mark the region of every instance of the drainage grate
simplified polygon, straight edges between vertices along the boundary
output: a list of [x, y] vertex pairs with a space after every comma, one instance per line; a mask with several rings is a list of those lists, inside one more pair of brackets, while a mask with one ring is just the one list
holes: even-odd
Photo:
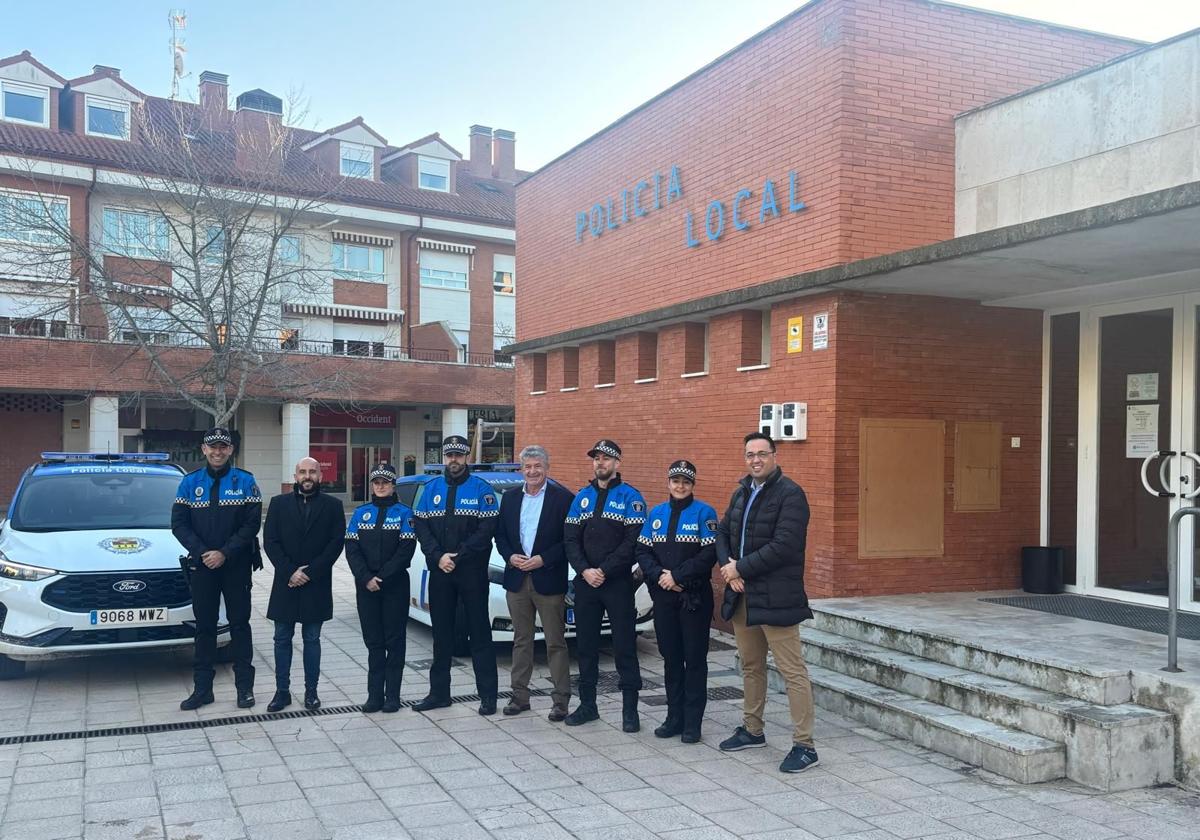
[[[617, 693], [621, 691], [619, 684], [619, 673], [614, 671], [602, 671], [598, 674], [597, 693], [601, 694], [612, 693]], [[662, 688], [661, 683], [642, 677], [643, 690]], [[571, 678], [572, 691], [578, 696], [579, 682], [579, 677], [576, 673]]]
[[[707, 689], [707, 699], [711, 701], [734, 700], [743, 699], [744, 695], [743, 690], [735, 687], [720, 686]], [[668, 702], [667, 696], [662, 694], [644, 696], [639, 697], [641, 703], [654, 707], [666, 706]]]
[[[1020, 596], [979, 599], [983, 602], [1009, 606], [1162, 634], [1166, 635], [1168, 613], [1165, 609], [1072, 594]], [[1178, 616], [1178, 634], [1182, 638], [1200, 641], [1200, 615], [1180, 612]]]
[[[96, 729], [0, 737], [0, 746], [47, 742], [113, 737], [206, 729], [235, 725], [301, 718], [357, 713], [361, 711], [361, 705], [344, 705], [311, 710], [296, 710], [273, 713], [260, 713], [199, 720]], [[480, 697], [476, 694], [451, 697], [451, 703], [478, 702]], [[531, 688], [528, 693], [533, 696], [547, 696], [550, 692], [539, 688]], [[401, 708], [409, 708], [420, 700], [401, 701]], [[500, 691], [497, 699], [508, 699], [512, 696], [510, 691]]]

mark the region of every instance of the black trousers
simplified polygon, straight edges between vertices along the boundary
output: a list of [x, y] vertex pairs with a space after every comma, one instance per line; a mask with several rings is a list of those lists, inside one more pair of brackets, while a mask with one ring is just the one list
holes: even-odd
[[409, 614], [410, 581], [408, 571], [401, 570], [389, 578], [376, 593], [369, 591], [361, 584], [356, 582], [356, 602], [364, 643], [368, 651], [368, 696], [372, 698], [399, 699], [406, 653], [406, 633]]
[[681, 723], [685, 732], [700, 733], [707, 700], [708, 653], [709, 631], [713, 608], [712, 588], [707, 585], [700, 596], [700, 603], [695, 611], [688, 611], [679, 593], [651, 590], [655, 605], [654, 622], [658, 648], [664, 660], [664, 673], [668, 706], [668, 720]]
[[430, 672], [430, 696], [447, 700], [450, 696], [450, 669], [454, 645], [457, 608], [460, 599], [464, 606], [477, 692], [482, 699], [494, 701], [498, 693], [498, 679], [497, 662], [492, 639], [488, 602], [490, 587], [485, 567], [459, 569], [449, 574], [435, 568], [430, 574], [428, 587], [433, 636], [433, 662]]
[[579, 671], [579, 695], [582, 703], [595, 704], [598, 678], [599, 651], [603, 616], [607, 613], [611, 628], [613, 653], [619, 677], [619, 688], [623, 691], [640, 691], [642, 684], [636, 649], [634, 583], [627, 577], [612, 579], [597, 588], [591, 586], [581, 577], [577, 577], [574, 584], [574, 603]]
[[200, 564], [192, 573], [190, 582], [196, 626], [193, 669], [195, 687], [200, 690], [211, 690], [215, 672], [214, 665], [220, 602], [224, 599], [231, 637], [231, 653], [237, 690], [253, 690], [255, 669], [251, 662], [253, 652], [249, 620], [251, 611], [250, 591], [251, 585], [251, 571], [247, 560], [228, 560], [214, 571]]

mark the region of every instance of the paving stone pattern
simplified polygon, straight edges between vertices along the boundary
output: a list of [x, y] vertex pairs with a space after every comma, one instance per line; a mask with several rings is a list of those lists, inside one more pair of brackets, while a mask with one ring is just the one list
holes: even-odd
[[[1069, 782], [1021, 786], [819, 709], [815, 726], [821, 765], [798, 776], [779, 774], [791, 727], [783, 696], [771, 697], [766, 715], [769, 747], [726, 755], [715, 746], [740, 720], [740, 700], [710, 700], [703, 745], [653, 738], [666, 707], [643, 705], [643, 732], [628, 736], [619, 730], [620, 697], [611, 693], [601, 698], [601, 721], [574, 729], [547, 722], [550, 698], [533, 697], [533, 712], [514, 717], [481, 718], [470, 703], [428, 713], [348, 714], [254, 722], [175, 732], [0, 746], [0, 839], [5, 840], [273, 840], [378, 840], [594, 838], [600, 840], [743, 838], [782, 840], [997, 839], [1200, 838], [1200, 796], [1171, 787], [1103, 795]], [[31, 668], [26, 679], [0, 684], [0, 736], [236, 716], [228, 665], [217, 674], [216, 703], [194, 714], [176, 708], [191, 683], [187, 654], [152, 654], [67, 661]], [[365, 685], [365, 662], [348, 574], [338, 574], [334, 619], [325, 626], [322, 700], [330, 706], [362, 702]], [[254, 598], [258, 708], [262, 713], [273, 689], [271, 640], [265, 613], [267, 577], [260, 574]], [[739, 687], [726, 637], [710, 654], [713, 687]], [[431, 658], [430, 632], [411, 622], [407, 657], [413, 663]], [[638, 641], [646, 678], [661, 685], [662, 664], [649, 637]], [[409, 667], [402, 697], [423, 697], [428, 673]], [[453, 693], [474, 694], [469, 661], [453, 670]], [[541, 650], [533, 685], [550, 688]], [[299, 647], [294, 658], [293, 686], [302, 685]]]

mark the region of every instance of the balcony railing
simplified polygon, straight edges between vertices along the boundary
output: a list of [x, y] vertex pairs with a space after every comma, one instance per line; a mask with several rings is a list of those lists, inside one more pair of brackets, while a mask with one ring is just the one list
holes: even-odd
[[[316, 341], [291, 336], [274, 339], [261, 338], [245, 349], [263, 353], [290, 353], [318, 356], [338, 356], [399, 361], [431, 362], [489, 367], [512, 368], [512, 356], [496, 353], [463, 352], [455, 353], [447, 349], [405, 347], [369, 341], [347, 340]], [[0, 337], [35, 338], [121, 344], [135, 344], [139, 341], [134, 331], [122, 331], [112, 337], [106, 329], [43, 319], [0, 319]], [[209, 344], [194, 334], [165, 331], [143, 331], [143, 341], [160, 346], [203, 349]]]

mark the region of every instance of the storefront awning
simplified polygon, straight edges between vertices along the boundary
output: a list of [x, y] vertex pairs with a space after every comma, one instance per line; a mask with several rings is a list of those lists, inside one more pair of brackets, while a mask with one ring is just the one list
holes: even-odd
[[418, 238], [417, 242], [420, 248], [445, 252], [472, 255], [476, 249], [474, 245], [447, 242], [422, 238]]
[[325, 317], [344, 318], [359, 320], [385, 322], [401, 322], [405, 313], [401, 310], [349, 306], [334, 304], [286, 303], [283, 308], [287, 314]]

